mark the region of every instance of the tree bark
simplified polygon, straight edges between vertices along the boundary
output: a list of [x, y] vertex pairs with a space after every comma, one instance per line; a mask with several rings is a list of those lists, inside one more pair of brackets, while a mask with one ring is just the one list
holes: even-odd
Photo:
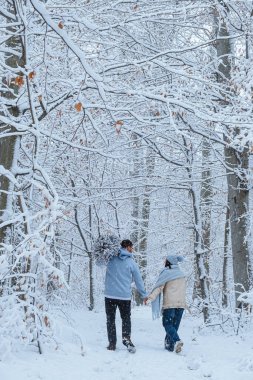
[[203, 253], [202, 232], [202, 224], [201, 205], [199, 201], [196, 187], [192, 178], [192, 169], [193, 165], [192, 158], [192, 153], [187, 147], [187, 142], [184, 136], [183, 139], [184, 144], [187, 154], [187, 163], [186, 168], [188, 176], [190, 183], [190, 187], [189, 192], [192, 200], [193, 220], [194, 242], [194, 265], [195, 279], [193, 291], [193, 298], [198, 300], [201, 305], [205, 323], [209, 320], [209, 291], [207, 281], [207, 275]]
[[209, 276], [209, 256], [211, 249], [210, 245], [211, 227], [211, 208], [213, 192], [212, 190], [211, 171], [211, 149], [210, 142], [204, 138], [202, 145], [202, 173], [201, 192], [200, 197], [201, 195], [201, 208], [202, 230], [202, 248], [204, 259], [204, 263], [206, 271], [207, 277]]
[[228, 263], [229, 245], [230, 231], [229, 212], [229, 208], [227, 204], [226, 217], [225, 225], [224, 240], [224, 249], [223, 266], [223, 270], [222, 289], [222, 303], [223, 307], [227, 307], [228, 305]]
[[[144, 191], [143, 197], [141, 201], [141, 216], [139, 226], [139, 232], [138, 251], [140, 256], [138, 261], [144, 282], [145, 283], [146, 278], [147, 258], [148, 236], [148, 231], [150, 215], [151, 204], [150, 199], [150, 189], [148, 185], [146, 185]], [[146, 170], [146, 174], [147, 180], [153, 174], [155, 163], [155, 159], [152, 155], [152, 151], [148, 148], [147, 148], [145, 164]], [[135, 298], [137, 305], [142, 304], [142, 299], [138, 292]]]
[[[240, 306], [237, 300], [239, 294], [250, 289], [250, 262], [249, 258], [248, 229], [249, 195], [248, 181], [249, 163], [249, 148], [248, 144], [241, 149], [237, 149], [232, 146], [233, 138], [240, 135], [240, 128], [231, 126], [227, 128], [224, 138], [227, 144], [224, 149], [225, 160], [227, 176], [228, 200], [228, 204], [230, 216], [230, 230], [233, 264], [234, 283], [236, 307]], [[218, 68], [218, 82], [224, 84], [224, 88], [231, 91], [230, 81], [231, 77], [232, 59], [232, 49], [231, 42], [229, 38], [229, 31], [224, 19], [220, 19], [218, 14], [215, 14], [215, 18], [217, 34], [216, 48], [217, 52], [217, 57], [220, 62]], [[225, 94], [221, 91], [221, 96], [223, 97], [222, 106], [226, 107], [228, 104]]]
[[[231, 241], [233, 261], [233, 268], [235, 292], [235, 296], [236, 300], [242, 292], [247, 292], [250, 288], [250, 256], [248, 239], [249, 233], [249, 219], [248, 215], [249, 211], [249, 194], [247, 174], [249, 166], [249, 150], [247, 146], [241, 153], [237, 152], [232, 148], [226, 146], [225, 151], [225, 156], [226, 164], [230, 166], [227, 170], [228, 198], [228, 205], [230, 212], [230, 219]], [[238, 307], [240, 303], [236, 301], [236, 306]]]
[[[12, 70], [20, 67], [24, 68], [25, 64], [25, 59], [24, 48], [21, 36], [16, 33], [16, 28], [12, 26], [13, 27], [8, 27], [6, 33], [9, 37], [6, 42], [6, 47], [13, 51], [17, 51], [17, 56], [13, 53], [6, 53], [5, 58], [5, 63], [13, 74], [13, 78], [2, 78], [2, 87], [6, 89], [1, 91], [1, 96], [5, 101], [6, 107], [10, 115], [14, 118], [19, 116], [19, 108], [13, 104], [18, 96], [19, 88], [23, 82], [23, 73], [21, 72], [17, 73]], [[15, 135], [0, 138], [0, 166], [3, 166], [7, 170], [11, 170], [14, 163], [17, 138]], [[1, 174], [0, 179], [0, 223], [9, 216], [11, 215], [11, 201], [13, 186], [10, 180], [5, 176]], [[15, 1], [13, 1], [8, 3], [8, 12], [16, 16], [16, 22], [19, 22]], [[9, 125], [0, 124], [2, 132], [14, 132], [13, 128]], [[0, 245], [4, 243], [6, 231], [6, 227], [0, 229]], [[7, 17], [6, 17], [6, 23], [14, 22]]]

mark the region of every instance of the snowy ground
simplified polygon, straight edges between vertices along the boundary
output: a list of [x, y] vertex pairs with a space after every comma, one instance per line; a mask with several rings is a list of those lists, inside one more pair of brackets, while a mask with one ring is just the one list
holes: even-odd
[[105, 323], [105, 316], [103, 311], [97, 313], [88, 311], [72, 312], [74, 324], [84, 343], [85, 356], [80, 355], [80, 346], [73, 342], [73, 337], [65, 330], [63, 335], [68, 342], [56, 350], [40, 355], [35, 352], [28, 351], [9, 356], [4, 361], [0, 362], [0, 380], [115, 380], [193, 380], [209, 378], [211, 380], [253, 380], [253, 332], [244, 339], [233, 336], [226, 336], [216, 333], [200, 334], [196, 332], [199, 321], [187, 315], [184, 316], [180, 329], [180, 335], [185, 344], [183, 353], [179, 355], [165, 351], [163, 347], [164, 332], [160, 320], [152, 322], [150, 309], [146, 307], [132, 309], [132, 338], [137, 348], [136, 354], [128, 353], [120, 340], [120, 319], [117, 315], [118, 337], [118, 346], [116, 352], [110, 352], [106, 350], [107, 341]]

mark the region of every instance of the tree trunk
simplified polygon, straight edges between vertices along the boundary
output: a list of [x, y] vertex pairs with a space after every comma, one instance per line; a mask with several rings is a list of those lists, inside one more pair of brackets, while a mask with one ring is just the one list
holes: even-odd
[[[206, 268], [204, 262], [202, 236], [202, 224], [201, 205], [199, 201], [196, 186], [194, 182], [192, 177], [193, 157], [192, 151], [188, 149], [187, 139], [183, 137], [184, 146], [185, 146], [187, 154], [187, 161], [186, 170], [189, 178], [190, 186], [189, 192], [192, 200], [193, 220], [194, 242], [194, 265], [195, 279], [193, 291], [193, 299], [197, 299], [201, 305], [202, 310], [205, 322], [209, 320], [209, 292], [207, 282], [207, 277]], [[204, 179], [208, 180], [209, 176]]]
[[[228, 197], [228, 205], [230, 212], [230, 219], [231, 241], [233, 261], [233, 269], [235, 288], [235, 298], [237, 299], [241, 293], [249, 290], [250, 286], [250, 258], [248, 238], [249, 234], [249, 219], [248, 215], [249, 211], [249, 194], [247, 174], [249, 166], [249, 150], [247, 146], [241, 153], [236, 152], [233, 148], [227, 147], [225, 149], [225, 155], [226, 163], [230, 169], [227, 169]], [[236, 301], [236, 306], [239, 307], [239, 302]]]
[[[93, 276], [94, 269], [94, 265], [92, 255], [91, 253], [87, 242], [79, 221], [78, 214], [78, 209], [76, 205], [74, 208], [74, 212], [76, 224], [81, 239], [84, 245], [84, 247], [87, 253], [89, 261], [89, 302], [90, 300], [89, 310], [93, 310], [94, 308], [94, 274]], [[89, 225], [90, 239], [90, 243], [89, 245], [92, 246], [92, 238], [93, 234], [92, 231], [93, 227], [92, 222], [93, 218], [92, 217], [92, 206], [90, 203], [88, 207]], [[77, 197], [74, 180], [71, 177], [71, 182], [73, 190], [73, 193], [74, 197]], [[89, 190], [87, 192], [89, 198], [91, 194]]]
[[[93, 310], [94, 308], [94, 274], [93, 276], [94, 266], [93, 259], [92, 255], [89, 250], [88, 256], [89, 258], [89, 293], [90, 303], [89, 310]], [[89, 205], [89, 226], [91, 241], [91, 247], [92, 245], [92, 239], [93, 235], [92, 230], [93, 225], [92, 224], [92, 205]], [[90, 197], [90, 193], [88, 191], [88, 193]]]
[[200, 215], [201, 215], [196, 195], [196, 192], [192, 184], [191, 193], [192, 203], [193, 207], [194, 221], [194, 233], [195, 237], [194, 242], [194, 249], [195, 265], [197, 277], [197, 282], [195, 278], [194, 292], [196, 296], [197, 294], [201, 300], [202, 304], [202, 310], [205, 322], [209, 321], [209, 292], [207, 282], [207, 278], [206, 271], [204, 263], [204, 258], [202, 250], [201, 233], [201, 220]]
[[[139, 232], [138, 251], [140, 256], [138, 261], [144, 282], [144, 284], [146, 279], [147, 257], [148, 235], [148, 231], [150, 215], [150, 209], [151, 205], [150, 198], [150, 188], [146, 184], [144, 191], [141, 207], [141, 216], [139, 226]], [[146, 158], [145, 162], [146, 170], [146, 177], [149, 178], [153, 174], [155, 163], [155, 159], [152, 155], [152, 151], [148, 148], [147, 149]], [[138, 292], [135, 298], [137, 305], [142, 304], [142, 299]]]
[[[17, 56], [13, 53], [6, 53], [5, 58], [5, 63], [9, 68], [11, 73], [13, 71], [13, 78], [2, 78], [3, 85], [2, 87], [6, 89], [1, 91], [1, 95], [5, 102], [6, 107], [10, 115], [15, 118], [19, 116], [19, 108], [13, 104], [18, 96], [19, 88], [23, 82], [23, 72], [16, 73], [11, 69], [16, 69], [20, 67], [24, 68], [25, 64], [24, 45], [23, 47], [21, 36], [16, 34], [16, 29], [21, 26], [13, 26], [7, 28], [6, 35], [10, 35], [6, 42], [6, 47], [13, 51], [17, 50]], [[15, 154], [17, 138], [15, 135], [0, 138], [0, 166], [7, 170], [11, 170], [13, 166], [15, 157], [17, 158]], [[13, 186], [9, 179], [5, 175], [0, 175], [0, 222], [12, 215], [11, 206], [11, 202]], [[8, 3], [8, 12], [16, 16], [16, 22], [19, 22], [15, 1], [13, 1]], [[0, 229], [0, 246], [4, 242], [6, 231], [6, 227]], [[5, 131], [14, 132], [13, 128], [9, 125], [4, 125], [1, 122], [1, 130], [4, 134]], [[6, 22], [9, 23], [14, 22], [6, 16]]]
[[229, 224], [230, 226], [229, 217], [229, 208], [227, 204], [226, 217], [225, 225], [224, 240], [224, 251], [223, 266], [223, 270], [222, 289], [222, 303], [223, 307], [227, 307], [228, 305], [228, 259], [229, 245], [230, 229]]
[[[249, 146], [247, 145], [242, 149], [237, 150], [231, 146], [234, 137], [240, 135], [240, 128], [234, 127], [231, 131], [231, 127], [228, 127], [224, 139], [227, 144], [224, 151], [227, 175], [228, 197], [228, 204], [230, 215], [230, 231], [233, 262], [233, 268], [235, 291], [236, 306], [239, 306], [237, 299], [240, 293], [249, 290], [250, 284], [250, 269], [248, 235], [249, 190], [248, 185], [249, 157]], [[218, 82], [223, 83], [225, 88], [230, 89], [231, 69], [231, 63], [232, 49], [229, 37], [229, 32], [226, 23], [215, 14], [216, 27], [218, 40], [216, 42], [217, 57], [220, 61], [218, 69]], [[224, 94], [220, 91], [223, 98], [222, 104], [224, 107], [228, 104]]]
[[[130, 236], [130, 238], [132, 241], [136, 250], [138, 249], [139, 233], [139, 216], [140, 202], [140, 198], [137, 193], [138, 190], [136, 188], [132, 191], [134, 192], [134, 196], [132, 202], [132, 211], [131, 215], [132, 219], [132, 230]], [[139, 159], [140, 161], [139, 152], [139, 147], [138, 136], [134, 133], [132, 137], [133, 145], [133, 152], [134, 156], [133, 165], [133, 170], [131, 174], [132, 177], [139, 176], [139, 168], [140, 164]]]
[[211, 250], [210, 246], [211, 226], [211, 208], [213, 192], [212, 190], [211, 171], [210, 167], [211, 161], [211, 148], [210, 143], [207, 139], [203, 139], [202, 150], [202, 173], [201, 192], [200, 197], [201, 195], [201, 208], [202, 230], [202, 249], [207, 277], [209, 276], [209, 255]]

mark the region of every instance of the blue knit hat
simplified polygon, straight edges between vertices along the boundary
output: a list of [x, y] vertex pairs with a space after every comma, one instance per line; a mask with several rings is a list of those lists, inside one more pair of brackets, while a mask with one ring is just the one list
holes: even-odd
[[168, 255], [166, 258], [166, 260], [172, 264], [172, 265], [176, 265], [180, 262], [184, 261], [184, 257], [179, 255]]

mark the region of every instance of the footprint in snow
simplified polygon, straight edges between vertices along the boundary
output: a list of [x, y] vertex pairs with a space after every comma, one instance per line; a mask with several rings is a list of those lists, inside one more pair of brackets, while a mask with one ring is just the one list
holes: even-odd
[[189, 370], [197, 370], [199, 369], [201, 365], [199, 361], [197, 360], [192, 360], [188, 362], [187, 367]]

